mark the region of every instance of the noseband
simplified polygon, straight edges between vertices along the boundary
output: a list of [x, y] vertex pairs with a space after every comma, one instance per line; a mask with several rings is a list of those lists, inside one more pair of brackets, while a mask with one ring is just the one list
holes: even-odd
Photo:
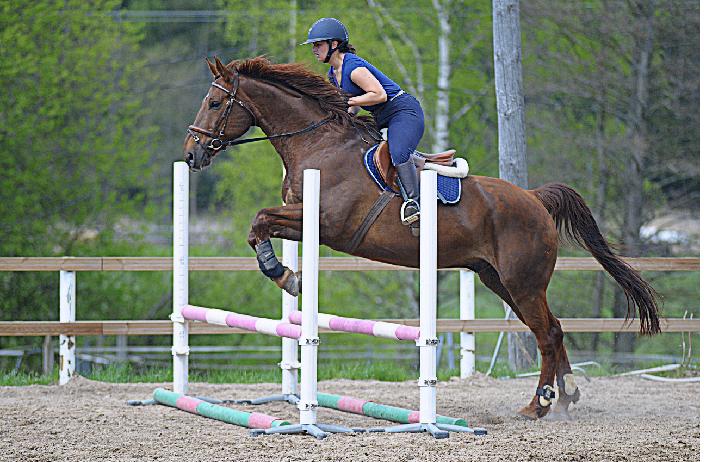
[[[295, 132], [241, 140], [223, 141], [222, 138], [225, 134], [227, 124], [233, 105], [233, 101], [237, 103], [249, 113], [252, 119], [252, 125], [257, 126], [258, 122], [254, 113], [241, 101], [235, 98], [235, 94], [238, 87], [239, 77], [236, 73], [232, 91], [213, 81], [211, 85], [224, 91], [228, 97], [225, 110], [218, 121], [213, 131], [208, 130], [194, 125], [189, 125], [188, 132], [197, 144], [214, 155], [221, 150], [225, 150], [229, 146], [243, 144], [252, 142], [293, 136], [310, 131], [315, 133], [315, 129], [331, 120], [332, 115], [316, 123], [312, 122], [310, 126]], [[210, 144], [206, 146], [198, 137], [197, 133], [211, 138]], [[222, 126], [217, 134], [215, 132], [222, 123]]]

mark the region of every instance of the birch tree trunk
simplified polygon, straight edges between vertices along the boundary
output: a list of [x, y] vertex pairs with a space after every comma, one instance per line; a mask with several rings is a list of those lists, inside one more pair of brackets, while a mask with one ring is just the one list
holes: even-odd
[[[500, 178], [526, 189], [527, 185], [526, 142], [522, 69], [520, 16], [518, 0], [493, 0], [493, 30], [495, 82], [498, 114], [499, 174]], [[537, 341], [532, 333], [509, 334], [509, 366], [513, 371], [527, 370], [537, 362]], [[517, 318], [513, 312], [510, 317]]]
[[437, 14], [439, 27], [438, 42], [438, 73], [436, 99], [435, 130], [433, 141], [433, 152], [439, 152], [447, 150], [449, 146], [450, 104], [449, 97], [451, 69], [450, 56], [450, 40], [451, 28], [448, 9], [450, 1], [446, 0], [432, 0]]
[[290, 0], [289, 21], [289, 36], [290, 58], [290, 62], [294, 62], [296, 60], [295, 53], [297, 46], [297, 42], [298, 42], [296, 34], [297, 18], [297, 0]]

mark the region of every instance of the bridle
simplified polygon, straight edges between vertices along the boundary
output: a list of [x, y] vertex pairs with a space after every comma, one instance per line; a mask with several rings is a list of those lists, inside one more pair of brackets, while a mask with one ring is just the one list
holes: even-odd
[[[236, 72], [232, 91], [214, 81], [211, 85], [225, 92], [228, 97], [225, 110], [220, 117], [213, 131], [208, 130], [194, 125], [189, 125], [188, 132], [199, 146], [209, 152], [213, 155], [221, 150], [225, 150], [229, 146], [243, 144], [253, 142], [293, 136], [311, 131], [315, 133], [315, 129], [331, 120], [332, 115], [316, 123], [312, 122], [310, 126], [295, 132], [241, 140], [222, 141], [222, 138], [225, 134], [226, 127], [233, 107], [233, 102], [238, 104], [248, 112], [252, 119], [252, 125], [257, 126], [258, 122], [254, 113], [240, 100], [236, 98], [235, 94], [238, 88], [239, 76]], [[210, 144], [206, 146], [197, 135], [197, 133], [211, 138]], [[219, 133], [215, 133], [221, 125]]]

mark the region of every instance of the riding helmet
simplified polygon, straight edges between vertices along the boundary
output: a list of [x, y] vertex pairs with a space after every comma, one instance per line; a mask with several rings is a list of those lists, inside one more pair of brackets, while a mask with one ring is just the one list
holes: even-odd
[[322, 18], [315, 22], [308, 31], [308, 40], [300, 45], [303, 45], [313, 43], [317, 41], [321, 41], [336, 40], [340, 42], [347, 43], [349, 42], [349, 36], [346, 28], [342, 22], [333, 18]]

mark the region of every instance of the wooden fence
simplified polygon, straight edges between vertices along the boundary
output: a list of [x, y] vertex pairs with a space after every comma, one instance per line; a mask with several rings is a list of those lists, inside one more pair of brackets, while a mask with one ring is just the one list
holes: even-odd
[[[173, 335], [173, 324], [170, 320], [158, 321], [74, 321], [69, 323], [54, 321], [0, 321], [0, 336], [113, 335]], [[0, 271], [172, 271], [173, 259], [168, 257], [0, 257]], [[437, 332], [520, 332], [529, 330], [520, 321], [509, 319], [477, 319], [471, 320], [437, 319]], [[564, 332], [637, 332], [639, 328], [638, 320], [625, 324], [623, 319], [602, 318], [560, 319]], [[189, 257], [189, 271], [260, 271], [255, 257]], [[320, 271], [405, 271], [414, 269], [366, 260], [356, 257], [322, 257], [319, 266]], [[626, 262], [638, 271], [700, 271], [700, 258], [658, 258], [624, 258]], [[557, 260], [556, 271], [598, 271], [603, 269], [592, 257], [562, 257]], [[699, 319], [661, 319], [662, 332], [700, 332]], [[197, 323], [190, 323], [189, 334], [219, 334], [250, 333], [242, 330]], [[385, 321], [417, 326], [419, 321], [415, 319], [396, 319]], [[460, 269], [445, 269], [451, 271]]]

